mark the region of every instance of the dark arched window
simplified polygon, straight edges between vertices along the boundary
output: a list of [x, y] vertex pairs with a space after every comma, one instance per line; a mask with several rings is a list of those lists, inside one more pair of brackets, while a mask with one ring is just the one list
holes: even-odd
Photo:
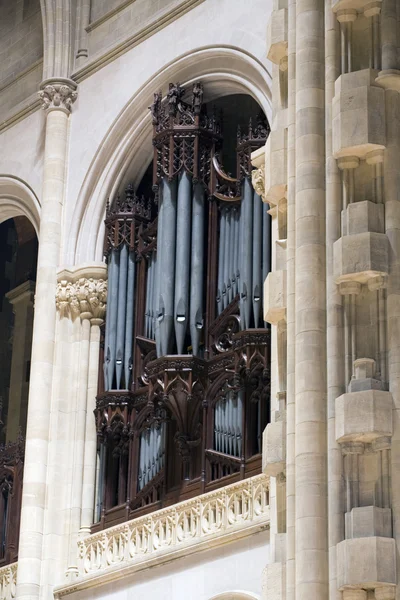
[[[100, 528], [257, 473], [261, 465], [261, 436], [269, 417], [269, 331], [262, 319], [262, 286], [270, 267], [270, 217], [251, 184], [251, 152], [265, 144], [270, 128], [261, 112], [249, 123], [248, 117], [258, 109], [253, 100], [245, 96], [234, 96], [223, 99], [228, 116], [219, 118], [203, 101], [203, 87], [196, 82], [189, 97], [180, 85], [171, 85], [165, 100], [157, 93], [152, 106], [154, 155], [151, 177], [152, 194], [143, 197], [130, 186], [107, 206], [105, 248], [108, 267], [108, 300], [102, 360], [102, 374], [96, 410], [99, 451], [97, 518]], [[235, 178], [222, 167], [223, 163], [236, 172]], [[140, 187], [149, 189], [149, 176]], [[249, 124], [243, 129], [244, 117]], [[236, 134], [236, 125], [243, 126]]]

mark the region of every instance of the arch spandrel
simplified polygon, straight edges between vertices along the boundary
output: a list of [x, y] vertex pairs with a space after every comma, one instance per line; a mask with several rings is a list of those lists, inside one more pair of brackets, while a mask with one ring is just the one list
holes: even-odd
[[201, 80], [207, 92], [206, 101], [212, 101], [215, 97], [236, 93], [249, 94], [256, 100], [268, 118], [271, 119], [270, 86], [270, 74], [260, 62], [249, 54], [230, 47], [209, 47], [194, 51], [178, 59], [151, 78], [147, 82], [134, 96], [115, 120], [100, 146], [83, 183], [71, 223], [66, 249], [65, 264], [75, 264], [96, 260], [101, 260], [104, 231], [104, 220], [106, 200], [121, 188], [128, 173], [135, 173], [134, 184], [139, 182], [152, 158], [151, 132], [152, 128], [151, 117], [148, 107], [154, 93], [160, 89], [165, 91], [170, 81], [179, 80], [183, 86], [190, 86], [195, 80]]

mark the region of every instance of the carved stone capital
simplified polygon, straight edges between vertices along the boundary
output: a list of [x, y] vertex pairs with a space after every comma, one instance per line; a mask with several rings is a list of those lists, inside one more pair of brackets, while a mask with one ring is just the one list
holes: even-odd
[[262, 166], [252, 171], [252, 184], [254, 189], [256, 193], [264, 199], [265, 195], [265, 168]]
[[87, 319], [103, 320], [106, 310], [107, 288], [107, 281], [103, 279], [85, 278], [80, 278], [77, 282], [72, 282], [65, 280], [59, 281], [56, 294], [56, 305], [62, 317], [69, 316], [75, 318], [79, 316], [82, 320]]
[[56, 295], [56, 305], [61, 317], [70, 317], [74, 319], [78, 317], [82, 320], [89, 319], [93, 325], [101, 325], [103, 321], [106, 309], [107, 291], [107, 272], [106, 265], [102, 264], [95, 264], [91, 265], [86, 265], [65, 269], [59, 273]]
[[72, 109], [72, 105], [75, 101], [77, 97], [77, 85], [74, 81], [67, 79], [50, 79], [45, 81], [41, 84], [41, 88], [38, 93], [40, 98], [42, 101], [42, 108], [45, 110], [61, 110], [65, 112], [69, 115]]

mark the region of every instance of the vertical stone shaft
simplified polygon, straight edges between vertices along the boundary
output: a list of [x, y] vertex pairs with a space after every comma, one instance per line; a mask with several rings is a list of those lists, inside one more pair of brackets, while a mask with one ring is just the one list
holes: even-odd
[[60, 108], [49, 111], [46, 118], [46, 127], [43, 184], [37, 274], [29, 399], [24, 474], [24, 483], [22, 504], [17, 587], [17, 597], [21, 600], [38, 600], [40, 584], [44, 517], [46, 494], [46, 477], [49, 435], [49, 429], [56, 319], [55, 295], [57, 282], [56, 271], [59, 261], [62, 208], [64, 192], [68, 121], [68, 111]]
[[[394, 527], [393, 529], [398, 550], [400, 546], [400, 408], [400, 292], [400, 166], [399, 162], [400, 152], [400, 94], [388, 88], [385, 92], [386, 116], [386, 137], [387, 143], [384, 155], [384, 181], [385, 223], [386, 233], [389, 240], [389, 272], [387, 292], [387, 333], [389, 390], [393, 397], [393, 430], [391, 460], [392, 481], [391, 486]], [[400, 590], [398, 585], [396, 598], [400, 599]], [[399, 573], [400, 566], [398, 557], [397, 569]]]
[[288, 204], [287, 213], [287, 397], [286, 482], [286, 514], [287, 518], [286, 527], [287, 534], [286, 539], [286, 590], [287, 600], [295, 600], [295, 242], [295, 210], [296, 178], [295, 152], [296, 134], [295, 130], [296, 108], [296, 0], [289, 0], [288, 11], [288, 113], [287, 200]]
[[86, 416], [85, 445], [83, 475], [82, 498], [81, 533], [85, 535], [89, 534], [91, 525], [94, 520], [94, 503], [95, 489], [96, 467], [96, 457], [97, 443], [95, 422], [93, 414], [97, 392], [98, 372], [100, 341], [100, 325], [103, 323], [101, 319], [91, 319], [90, 342], [89, 363]]
[[327, 395], [328, 477], [328, 499], [329, 531], [328, 535], [329, 555], [329, 600], [341, 600], [341, 592], [337, 589], [336, 570], [336, 546], [344, 537], [344, 520], [342, 506], [342, 458], [340, 446], [336, 443], [335, 422], [335, 399], [344, 392], [343, 328], [342, 315], [342, 298], [335, 283], [333, 273], [333, 244], [341, 235], [341, 179], [336, 160], [332, 157], [332, 102], [334, 95], [334, 84], [340, 73], [340, 58], [337, 51], [337, 44], [339, 24], [331, 8], [330, 0], [325, 1], [325, 82], [326, 138], [325, 142], [326, 162], [326, 281], [327, 298]]
[[296, 305], [295, 420], [296, 424], [295, 457], [296, 483], [295, 487], [296, 533], [296, 600], [315, 598], [322, 600], [328, 599], [327, 522], [327, 491], [326, 462], [327, 458], [326, 421], [326, 354], [325, 225], [325, 120], [324, 105], [325, 71], [324, 48], [324, 4], [318, 0], [297, 0], [296, 9], [296, 256], [295, 283]]
[[[397, 19], [396, 0], [384, 0], [382, 3], [381, 26], [382, 52], [382, 70], [398, 69], [397, 44]], [[388, 115], [385, 116], [388, 120]]]
[[81, 325], [79, 351], [78, 378], [78, 392], [76, 398], [76, 405], [72, 415], [73, 423], [73, 476], [71, 488], [71, 497], [69, 521], [69, 544], [68, 571], [75, 573], [77, 572], [77, 554], [76, 550], [77, 544], [77, 536], [81, 523], [81, 508], [83, 477], [85, 444], [85, 436], [88, 380], [89, 364], [90, 340], [90, 313], [81, 313], [81, 317], [82, 321]]

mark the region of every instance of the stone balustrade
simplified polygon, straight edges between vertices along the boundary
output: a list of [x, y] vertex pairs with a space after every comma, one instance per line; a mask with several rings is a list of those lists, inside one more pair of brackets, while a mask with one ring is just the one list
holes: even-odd
[[18, 563], [14, 563], [0, 568], [0, 596], [1, 600], [10, 600], [16, 598], [16, 589], [17, 569]]
[[[269, 479], [263, 474], [239, 482], [152, 513], [79, 540], [80, 578], [82, 582], [97, 575], [104, 575], [116, 569], [120, 572], [150, 565], [154, 558], [159, 565], [163, 555], [167, 561], [178, 557], [181, 552], [186, 555], [191, 549], [198, 551], [203, 546], [208, 548], [236, 537], [242, 537], [269, 525]], [[69, 593], [66, 588], [55, 591], [58, 598]], [[73, 586], [75, 590], [79, 586], [79, 580]]]

